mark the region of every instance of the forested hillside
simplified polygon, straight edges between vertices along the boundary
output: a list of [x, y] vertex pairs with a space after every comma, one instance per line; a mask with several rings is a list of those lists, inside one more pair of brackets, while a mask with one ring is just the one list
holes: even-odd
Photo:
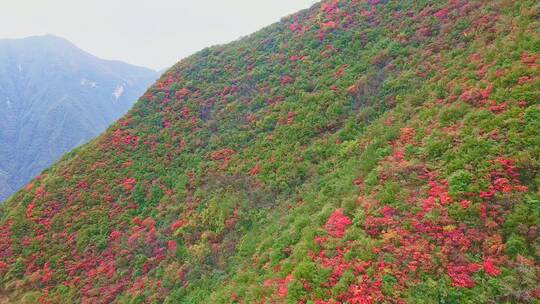
[[178, 63], [142, 96], [132, 110], [97, 139], [71, 152], [9, 200], [0, 212], [0, 298], [7, 303], [365, 303], [539, 303], [539, 298], [540, 152], [540, 4], [535, 0], [509, 1], [452, 0], [440, 1], [327, 0], [231, 44], [208, 48]]

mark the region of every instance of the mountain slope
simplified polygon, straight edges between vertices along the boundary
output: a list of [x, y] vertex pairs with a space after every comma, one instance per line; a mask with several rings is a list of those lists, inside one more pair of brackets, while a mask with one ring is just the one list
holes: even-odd
[[12, 193], [26, 184], [39, 173], [58, 159], [62, 154], [87, 141], [104, 131], [110, 123], [124, 115], [146, 88], [158, 77], [156, 72], [119, 62], [99, 59], [79, 49], [66, 40], [50, 35], [17, 39], [0, 39], [0, 201], [4, 200]]
[[70, 153], [6, 203], [2, 210], [0, 253], [1, 293], [8, 302], [108, 303], [531, 303], [540, 297], [538, 256], [540, 137], [539, 4], [535, 1], [369, 1], [325, 1], [234, 43], [206, 49], [171, 68], [122, 119], [94, 141]]

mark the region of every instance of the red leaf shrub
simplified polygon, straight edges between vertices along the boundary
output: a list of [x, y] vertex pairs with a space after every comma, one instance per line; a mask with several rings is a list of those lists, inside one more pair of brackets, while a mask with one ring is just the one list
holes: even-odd
[[33, 214], [33, 209], [35, 208], [35, 204], [36, 203], [32, 202], [27, 206], [26, 213], [26, 217], [28, 218], [32, 218]]
[[122, 183], [123, 186], [126, 191], [131, 191], [134, 187], [137, 182], [138, 181], [134, 178], [126, 178]]
[[177, 248], [177, 243], [175, 241], [171, 240], [167, 242], [167, 247], [169, 251], [169, 252], [173, 253], [176, 252]]
[[470, 207], [471, 203], [471, 201], [467, 200], [462, 200], [460, 203], [460, 204], [463, 210], [464, 209], [468, 209]]
[[287, 123], [288, 125], [292, 125], [294, 121], [294, 116], [295, 118], [296, 113], [292, 112], [288, 112], [287, 119]]
[[478, 271], [480, 267], [476, 264], [450, 264], [447, 269], [448, 273], [452, 280], [452, 285], [458, 287], [469, 288], [473, 288], [475, 285], [475, 281], [471, 276], [474, 272]]
[[416, 135], [416, 130], [412, 128], [403, 128], [402, 127], [401, 132], [400, 140], [403, 144], [412, 143], [414, 138]]
[[117, 230], [115, 230], [110, 233], [109, 238], [112, 241], [116, 240], [120, 238], [121, 238], [122, 234], [123, 233]]
[[352, 224], [352, 221], [342, 212], [345, 211], [342, 208], [335, 210], [332, 214], [328, 219], [325, 225], [325, 229], [326, 229], [329, 235], [339, 238], [343, 237], [348, 226]]
[[485, 272], [489, 275], [493, 277], [499, 276], [501, 273], [500, 269], [497, 268], [494, 264], [494, 259], [490, 257], [488, 257], [483, 264], [483, 268]]
[[337, 27], [337, 23], [333, 21], [328, 21], [330, 22], [325, 22], [321, 24], [321, 28], [324, 30], [331, 29], [335, 29]]
[[324, 3], [322, 3], [321, 8], [321, 10], [325, 12], [327, 14], [333, 14], [339, 12], [338, 5], [339, 1], [337, 0], [333, 0], [332, 2]]
[[442, 20], [447, 18], [450, 10], [448, 9], [450, 8], [443, 8], [432, 15]]
[[291, 84], [295, 82], [294, 78], [290, 77], [292, 76], [286, 75], [281, 77], [281, 83], [282, 85], [286, 85]]
[[46, 284], [51, 281], [52, 277], [52, 270], [51, 270], [48, 262], [47, 261], [44, 265], [42, 272], [41, 279], [40, 279], [42, 283]]
[[184, 220], [179, 220], [175, 221], [175, 222], [171, 224], [171, 230], [174, 231], [182, 227], [186, 224], [186, 221]]
[[123, 148], [124, 147], [129, 146], [133, 148], [137, 148], [139, 143], [140, 139], [137, 135], [133, 135], [129, 133], [129, 131], [122, 130], [120, 129], [116, 129], [118, 130], [114, 131], [110, 140], [113, 145], [113, 147], [119, 148]]
[[347, 67], [350, 67], [348, 66], [350, 65], [346, 64], [342, 66], [338, 69], [338, 70], [335, 75], [336, 78], [341, 78], [344, 74]]
[[522, 52], [521, 60], [522, 62], [530, 67], [534, 67], [535, 66], [537, 61], [540, 59], [540, 55], [536, 54], [532, 55], [529, 55], [529, 53], [525, 52], [523, 54]]
[[182, 88], [182, 89], [178, 91], [175, 93], [175, 97], [178, 99], [183, 99], [183, 98], [188, 96], [192, 93], [191, 92], [188, 88]]
[[288, 284], [293, 281], [294, 277], [292, 275], [288, 275], [288, 276], [284, 278], [272, 279], [267, 280], [264, 282], [264, 286], [268, 288], [269, 287], [276, 286], [277, 288], [275, 294], [279, 297], [286, 297], [288, 294]]
[[259, 174], [261, 170], [261, 166], [260, 163], [257, 163], [250, 171], [250, 175], [253, 176], [255, 176]]
[[490, 111], [496, 114], [499, 114], [505, 111], [508, 107], [508, 103], [506, 102], [500, 103], [502, 104], [496, 104], [494, 101], [491, 106], [489, 108]]

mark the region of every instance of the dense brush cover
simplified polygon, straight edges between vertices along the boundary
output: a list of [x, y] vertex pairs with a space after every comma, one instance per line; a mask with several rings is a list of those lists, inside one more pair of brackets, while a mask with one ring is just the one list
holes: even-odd
[[376, 1], [325, 1], [234, 43], [206, 49], [171, 68], [139, 101], [127, 115], [96, 140], [66, 156], [7, 202], [0, 214], [0, 301], [30, 303], [330, 303], [530, 303], [540, 299], [539, 279], [540, 169], [540, 4], [533, 0]]

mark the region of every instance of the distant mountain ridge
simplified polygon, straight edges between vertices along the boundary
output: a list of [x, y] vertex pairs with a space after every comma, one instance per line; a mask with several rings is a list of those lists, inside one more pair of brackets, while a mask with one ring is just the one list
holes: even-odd
[[67, 40], [51, 35], [45, 35], [18, 39], [0, 39], [0, 201], [6, 198], [66, 152], [92, 138], [104, 130], [109, 124], [123, 115], [159, 74], [151, 69], [134, 66], [118, 61], [104, 60], [96, 57], [78, 48]]

